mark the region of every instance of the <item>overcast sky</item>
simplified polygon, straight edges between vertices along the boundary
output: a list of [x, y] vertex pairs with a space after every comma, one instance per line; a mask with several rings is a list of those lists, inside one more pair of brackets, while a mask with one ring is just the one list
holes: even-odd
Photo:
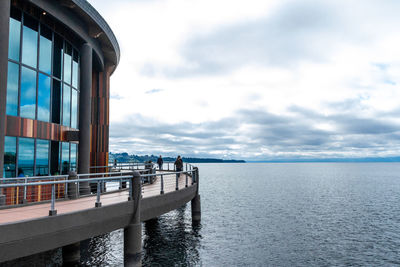
[[384, 157], [400, 156], [400, 1], [396, 0], [294, 0], [245, 0], [91, 0], [90, 2], [108, 22], [117, 37], [121, 50], [120, 64], [111, 79], [110, 151], [143, 154], [181, 155], [186, 156], [264, 160], [280, 158]]

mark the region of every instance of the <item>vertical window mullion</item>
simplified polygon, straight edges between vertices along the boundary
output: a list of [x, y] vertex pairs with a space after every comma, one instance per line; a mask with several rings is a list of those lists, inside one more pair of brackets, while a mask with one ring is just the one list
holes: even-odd
[[18, 175], [18, 171], [19, 159], [18, 154], [19, 156], [19, 137], [16, 137], [16, 158], [15, 162], [16, 160], [15, 174], [14, 174], [16, 178]]
[[37, 140], [35, 137], [34, 142], [34, 163], [33, 172], [33, 176], [35, 176], [36, 172], [36, 165], [37, 149]]

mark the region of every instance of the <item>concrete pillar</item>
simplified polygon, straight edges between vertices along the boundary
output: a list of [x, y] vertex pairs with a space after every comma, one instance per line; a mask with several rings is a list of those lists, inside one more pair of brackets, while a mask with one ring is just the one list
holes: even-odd
[[[78, 173], [85, 174], [90, 172], [90, 158], [91, 120], [91, 101], [92, 79], [92, 47], [86, 43], [82, 45], [81, 51], [80, 74], [80, 93], [79, 116], [79, 139], [78, 162]], [[90, 194], [90, 188], [88, 182], [80, 183], [81, 194]]]
[[133, 190], [134, 212], [130, 223], [124, 230], [124, 266], [141, 266], [142, 242], [142, 235], [141, 237], [142, 230], [140, 218], [140, 205], [142, 196], [141, 193], [141, 186], [140, 175], [138, 171], [134, 171], [133, 178]]
[[192, 220], [192, 222], [197, 222], [201, 221], [201, 207], [200, 196], [198, 193], [191, 201]]
[[[0, 3], [0, 178], [4, 177], [3, 176], [4, 168], [4, 147], [5, 135], [6, 113], [6, 105], [7, 85], [8, 63], [8, 56], [9, 34], [9, 27], [10, 5], [10, 0], [1, 0]], [[0, 190], [0, 206], [5, 203], [5, 197]]]
[[193, 177], [195, 180], [197, 189], [197, 193], [195, 197], [191, 200], [192, 221], [193, 222], [200, 222], [201, 220], [201, 204], [199, 192], [199, 172], [197, 167], [194, 167], [195, 172], [194, 173], [194, 177]]
[[80, 242], [65, 246], [62, 248], [63, 266], [79, 266], [80, 264]]

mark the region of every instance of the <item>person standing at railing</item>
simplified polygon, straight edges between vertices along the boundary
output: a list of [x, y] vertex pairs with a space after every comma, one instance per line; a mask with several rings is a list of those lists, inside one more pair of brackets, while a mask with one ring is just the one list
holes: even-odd
[[162, 170], [163, 162], [163, 161], [161, 154], [157, 160], [157, 163], [159, 167], [159, 170]]
[[[183, 163], [182, 159], [180, 155], [178, 155], [178, 156], [174, 164], [175, 164], [176, 168], [177, 173], [178, 172], [181, 172], [183, 169]], [[179, 175], [180, 177], [180, 174]]]

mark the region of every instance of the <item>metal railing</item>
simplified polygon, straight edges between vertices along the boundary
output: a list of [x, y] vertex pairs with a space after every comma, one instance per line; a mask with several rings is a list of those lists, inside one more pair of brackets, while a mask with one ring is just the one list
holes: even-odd
[[[26, 204], [45, 203], [50, 202], [49, 216], [58, 214], [55, 207], [56, 202], [90, 196], [95, 197], [94, 207], [101, 207], [101, 199], [102, 195], [118, 192], [128, 191], [128, 197], [126, 200], [132, 199], [132, 188], [134, 176], [138, 172], [128, 171], [122, 171], [118, 172], [93, 173], [89, 174], [76, 174], [72, 172], [68, 175], [28, 177], [4, 178], [0, 184], [0, 188], [7, 197], [6, 201], [7, 205], [1, 208], [16, 207]], [[151, 196], [168, 193], [188, 187], [196, 183], [198, 175], [197, 168], [187, 165], [186, 171], [177, 172], [169, 171], [160, 171], [152, 173], [144, 173], [140, 174], [140, 182], [142, 185], [142, 196]], [[156, 182], [159, 178], [159, 183], [153, 185], [149, 182], [152, 178]], [[120, 193], [114, 197], [121, 197]]]

